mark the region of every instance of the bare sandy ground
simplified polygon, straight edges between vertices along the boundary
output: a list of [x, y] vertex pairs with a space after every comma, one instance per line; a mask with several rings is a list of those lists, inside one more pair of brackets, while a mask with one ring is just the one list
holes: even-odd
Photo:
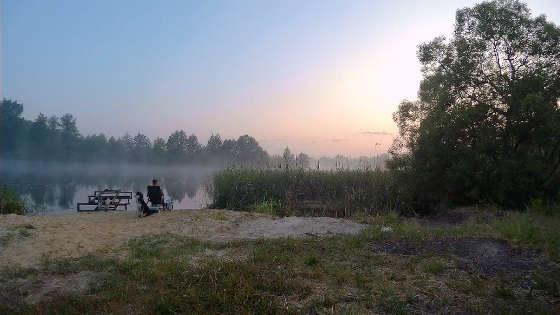
[[128, 240], [145, 234], [170, 233], [221, 242], [239, 239], [248, 239], [290, 237], [303, 237], [309, 235], [357, 234], [365, 226], [347, 220], [322, 217], [308, 218], [297, 217], [275, 218], [264, 215], [224, 210], [206, 210], [180, 210], [165, 212], [140, 219], [136, 217], [133, 211], [85, 213], [76, 213], [54, 216], [36, 216], [0, 215], [0, 234], [18, 230], [25, 226], [26, 235], [15, 237], [11, 240], [0, 245], [0, 267], [9, 265], [32, 266], [38, 264], [42, 257], [77, 257], [92, 253], [98, 253], [117, 256], [126, 255], [125, 245]]

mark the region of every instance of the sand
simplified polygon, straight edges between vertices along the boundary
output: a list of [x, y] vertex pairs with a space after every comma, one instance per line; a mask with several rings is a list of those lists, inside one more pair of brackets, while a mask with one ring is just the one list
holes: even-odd
[[27, 267], [39, 264], [43, 257], [77, 257], [92, 253], [119, 256], [127, 255], [126, 242], [131, 239], [146, 234], [171, 233], [206, 240], [222, 242], [239, 239], [320, 236], [340, 234], [356, 234], [366, 226], [346, 220], [322, 217], [307, 218], [297, 217], [276, 218], [264, 215], [224, 210], [205, 210], [179, 210], [161, 213], [140, 219], [136, 217], [134, 211], [97, 212], [93, 213], [74, 213], [52, 216], [34, 216], [0, 215], [0, 234], [19, 229], [24, 226], [27, 235], [16, 237], [0, 246], [0, 267], [17, 265]]

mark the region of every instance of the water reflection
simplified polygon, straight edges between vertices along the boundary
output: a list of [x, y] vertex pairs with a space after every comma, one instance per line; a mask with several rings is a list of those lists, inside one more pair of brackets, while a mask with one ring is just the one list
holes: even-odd
[[92, 194], [94, 190], [101, 190], [107, 188], [118, 188], [125, 191], [141, 191], [146, 193], [146, 187], [154, 177], [158, 179], [164, 191], [165, 198], [174, 200], [174, 209], [193, 209], [205, 207], [210, 202], [206, 188], [216, 170], [215, 168], [201, 167], [166, 167], [115, 165], [62, 165], [54, 163], [30, 163], [9, 161], [11, 162], [0, 162], [0, 185], [8, 185], [24, 198], [31, 214], [60, 212], [61, 211], [75, 211], [77, 202], [87, 202], [87, 196]]

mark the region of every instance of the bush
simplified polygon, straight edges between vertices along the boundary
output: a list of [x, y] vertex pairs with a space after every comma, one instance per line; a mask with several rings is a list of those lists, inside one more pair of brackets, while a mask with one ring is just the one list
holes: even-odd
[[391, 176], [388, 172], [376, 170], [341, 170], [335, 171], [293, 170], [239, 170], [229, 169], [221, 172], [214, 176], [213, 185], [213, 206], [217, 208], [225, 208], [235, 210], [250, 210], [285, 215], [306, 209], [343, 210], [347, 216], [356, 210], [371, 214], [376, 212], [400, 209], [402, 204], [399, 200], [399, 194]]
[[9, 214], [13, 213], [21, 215], [25, 213], [25, 209], [23, 201], [21, 199], [13, 190], [6, 186], [2, 186], [4, 187], [0, 187], [0, 214]]
[[560, 206], [558, 206], [557, 202], [545, 202], [541, 199], [536, 198], [538, 199], [532, 199], [529, 204], [528, 209], [529, 211], [550, 216], [555, 214], [556, 213], [560, 213]]

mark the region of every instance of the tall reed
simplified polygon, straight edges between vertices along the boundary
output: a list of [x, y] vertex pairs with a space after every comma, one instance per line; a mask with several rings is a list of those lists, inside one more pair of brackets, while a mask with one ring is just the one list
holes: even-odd
[[260, 204], [273, 202], [281, 207], [282, 214], [291, 214], [295, 212], [306, 210], [320, 210], [342, 212], [347, 216], [356, 210], [371, 214], [398, 209], [399, 205], [399, 195], [393, 178], [389, 172], [377, 170], [347, 170], [323, 171], [296, 169], [290, 170], [263, 170], [229, 169], [216, 174], [213, 181], [213, 206], [219, 208], [226, 208], [236, 210], [252, 210]]

